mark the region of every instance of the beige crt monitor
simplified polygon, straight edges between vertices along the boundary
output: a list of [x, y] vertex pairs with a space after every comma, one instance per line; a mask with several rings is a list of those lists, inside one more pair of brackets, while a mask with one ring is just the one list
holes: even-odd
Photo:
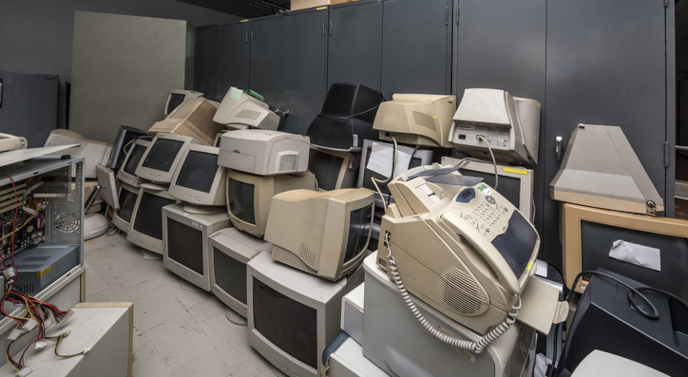
[[28, 146], [28, 142], [24, 137], [20, 137], [4, 133], [0, 133], [0, 153], [2, 152], [15, 150], [22, 149], [26, 149]]
[[199, 92], [192, 91], [180, 89], [172, 89], [168, 97], [164, 110], [164, 115], [167, 115], [174, 111], [177, 107], [187, 99], [199, 98], [203, 97], [203, 93]]
[[[378, 264], [389, 271], [388, 250], [385, 235], [389, 237], [389, 245], [406, 289], [412, 294], [454, 320], [478, 333], [483, 334], [504, 320], [513, 306], [517, 305], [521, 294], [535, 271], [534, 264], [539, 248], [540, 238], [533, 226], [508, 200], [484, 183], [461, 187], [458, 192], [448, 195], [440, 185], [430, 182], [444, 174], [434, 177], [423, 174], [441, 171], [442, 165], [429, 168], [422, 166], [401, 174], [388, 184], [395, 202], [388, 207], [382, 219], [378, 249]], [[455, 172], [450, 172], [458, 185], [471, 180]]]
[[253, 129], [226, 132], [221, 138], [219, 164], [227, 168], [252, 174], [261, 175], [287, 174], [305, 172], [308, 168], [308, 164], [310, 141], [309, 137], [276, 131]]
[[357, 189], [344, 189], [325, 192], [316, 192], [308, 190], [294, 190], [275, 195], [272, 199], [265, 234], [265, 240], [273, 243], [272, 256], [276, 260], [316, 276], [335, 281], [352, 272], [364, 257], [371, 233], [374, 207], [374, 192], [364, 188]]
[[163, 227], [162, 208], [168, 205], [180, 203], [179, 201], [168, 193], [163, 186], [147, 183], [142, 183], [131, 220], [127, 240], [143, 248], [158, 254], [163, 254]]
[[194, 137], [162, 133], [155, 136], [150, 145], [144, 153], [135, 172], [135, 175], [155, 183], [162, 184], [169, 184], [179, 163], [182, 161], [182, 157], [190, 145], [201, 143]]
[[258, 128], [268, 130], [277, 130], [280, 121], [279, 116], [270, 110], [268, 104], [258, 99], [235, 87], [231, 87], [223, 99], [212, 121], [225, 125], [229, 129], [239, 129]]
[[406, 144], [448, 148], [452, 147], [449, 141], [449, 133], [453, 115], [456, 109], [456, 97], [451, 95], [407, 94], [398, 94], [393, 94], [393, 100], [380, 103], [372, 128], [380, 131], [380, 140], [392, 141], [393, 136], [399, 143]]
[[227, 169], [226, 195], [227, 207], [230, 216], [230, 220], [237, 229], [244, 231], [256, 237], [262, 238], [264, 236], [271, 199], [275, 195], [285, 191], [300, 189], [315, 190], [316, 186], [315, 177], [312, 173], [300, 173], [288, 175], [259, 176]]
[[449, 137], [452, 144], [460, 151], [476, 157], [487, 159], [491, 158], [489, 150], [491, 148], [495, 158], [498, 162], [530, 165], [537, 163], [540, 120], [540, 105], [536, 100], [513, 97], [506, 91], [497, 89], [489, 89], [471, 88], [465, 89], [462, 101], [453, 117], [453, 122]]
[[613, 210], [653, 215], [664, 210], [664, 203], [620, 127], [599, 125], [579, 124], [571, 136], [559, 171], [550, 184], [550, 195], [554, 200]]
[[225, 187], [226, 181], [225, 177], [226, 169], [218, 165], [218, 156], [220, 152], [219, 148], [205, 145], [191, 145], [182, 153], [181, 162], [175, 171], [168, 191], [173, 196], [187, 203], [199, 206], [226, 206]]
[[120, 205], [119, 209], [114, 211], [112, 219], [112, 224], [125, 233], [129, 233], [130, 224], [138, 197], [139, 195], [140, 189], [129, 185], [125, 183], [122, 183], [119, 188], [118, 201]]
[[44, 147], [74, 144], [80, 144], [79, 146], [55, 153], [57, 155], [64, 155], [68, 154], [76, 156], [82, 156], [86, 159], [83, 166], [84, 178], [97, 178], [96, 167], [98, 163], [105, 165], [108, 163], [109, 157], [113, 146], [104, 142], [88, 139], [76, 132], [65, 129], [57, 129], [51, 132], [44, 145]]
[[357, 185], [355, 181], [358, 173], [360, 155], [356, 153], [332, 150], [311, 145], [308, 163], [308, 170], [314, 174], [317, 180], [317, 189], [320, 191], [327, 191], [348, 188], [353, 188]]
[[123, 161], [121, 167], [116, 176], [116, 178], [125, 183], [135, 187], [139, 187], [141, 183], [145, 181], [144, 179], [136, 175], [136, 170], [143, 156], [151, 143], [150, 141], [142, 139], [137, 139], [129, 148]]

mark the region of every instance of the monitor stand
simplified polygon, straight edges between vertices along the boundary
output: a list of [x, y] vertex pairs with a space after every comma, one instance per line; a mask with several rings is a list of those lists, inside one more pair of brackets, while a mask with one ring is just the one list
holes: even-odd
[[204, 215], [209, 215], [219, 213], [223, 211], [226, 211], [226, 207], [222, 206], [196, 206], [188, 204], [183, 205], [183, 211], [191, 214]]

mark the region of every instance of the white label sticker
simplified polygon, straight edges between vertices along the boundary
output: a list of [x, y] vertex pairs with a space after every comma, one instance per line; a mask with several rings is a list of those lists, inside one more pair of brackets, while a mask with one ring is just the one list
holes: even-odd
[[487, 195], [491, 195], [493, 192], [493, 190], [489, 188], [485, 188], [483, 191], [484, 194]]
[[625, 241], [620, 239], [613, 242], [609, 255], [612, 258], [630, 263], [642, 267], [657, 271], [661, 271], [661, 264], [660, 249], [650, 247]]
[[[373, 142], [366, 168], [385, 177], [389, 177], [391, 173], [394, 155], [394, 151], [392, 147], [387, 146], [376, 143]], [[397, 150], [397, 158], [393, 178], [404, 172], [408, 169], [412, 157], [408, 154]]]

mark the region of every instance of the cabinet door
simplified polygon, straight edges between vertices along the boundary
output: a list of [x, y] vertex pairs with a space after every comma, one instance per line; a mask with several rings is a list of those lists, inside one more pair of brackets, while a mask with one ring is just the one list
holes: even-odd
[[285, 17], [284, 88], [283, 108], [290, 112], [281, 130], [298, 134], [305, 134], [312, 121], [319, 112], [325, 97], [326, 89], [327, 43], [327, 35], [326, 26], [329, 12], [325, 9], [291, 13]]
[[219, 50], [218, 99], [221, 100], [232, 85], [233, 86], [242, 89], [248, 88], [249, 84], [250, 33], [250, 24], [247, 22], [225, 25], [220, 28]]
[[343, 82], [361, 84], [379, 90], [381, 77], [382, 41], [382, 12], [383, 2], [358, 2], [330, 7], [330, 22], [328, 54], [328, 88], [334, 83]]
[[386, 0], [383, 4], [382, 70], [381, 89], [387, 99], [391, 99], [393, 93], [449, 94], [451, 73], [451, 0]]
[[282, 108], [283, 102], [283, 61], [284, 39], [284, 15], [276, 15], [251, 20], [251, 30], [249, 39], [251, 43], [250, 54], [250, 73], [249, 88], [263, 96], [268, 104], [277, 108]]
[[[545, 185], [549, 184], [560, 167], [555, 158], [555, 137], [562, 136], [565, 146], [572, 132], [579, 123], [620, 126], [658, 191], [665, 201], [673, 194], [673, 187], [665, 186], [666, 170], [664, 159], [664, 146], [667, 129], [666, 97], [667, 93], [666, 80], [665, 11], [664, 2], [660, 0], [610, 0], [604, 1], [580, 0], [576, 1], [549, 1], [547, 7], [547, 75], [545, 125], [544, 153], [541, 158], [545, 164]], [[560, 268], [562, 259], [559, 237], [558, 204], [546, 195], [544, 207], [544, 259]]]
[[205, 94], [211, 97], [220, 99], [218, 96], [218, 48], [220, 32], [220, 26], [215, 25], [213, 26], [197, 28], [196, 33], [195, 61], [194, 66], [194, 90]]
[[[538, 100], [541, 105], [541, 109], [545, 109], [546, 45], [546, 0], [523, 0], [516, 2], [508, 0], [494, 0], [489, 2], [478, 0], [459, 0], [454, 22], [457, 32], [455, 42], [454, 81], [457, 104], [461, 101], [464, 90], [468, 88], [492, 88], [505, 90], [514, 96]], [[535, 165], [527, 167], [535, 171], [534, 201], [536, 208], [535, 226], [539, 234], [543, 234], [542, 208], [544, 197], [548, 192], [544, 179], [544, 163], [543, 155], [544, 143], [540, 143], [539, 162]], [[544, 140], [544, 111], [541, 112], [540, 140]]]

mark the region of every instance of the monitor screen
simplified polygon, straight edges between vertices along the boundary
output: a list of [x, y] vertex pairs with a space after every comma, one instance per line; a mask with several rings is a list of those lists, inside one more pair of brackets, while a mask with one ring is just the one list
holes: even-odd
[[[516, 178], [503, 175], [499, 175], [499, 183], [497, 191], [516, 207], [520, 209], [521, 181]], [[483, 178], [484, 182], [491, 187], [494, 187], [495, 183], [495, 177], [494, 173], [488, 173], [464, 169], [458, 171], [463, 175]]]
[[117, 211], [117, 216], [128, 223], [132, 220], [131, 219], [134, 209], [138, 195], [138, 193], [130, 191], [126, 189], [122, 188], [120, 191], [119, 198], [120, 207]]
[[247, 288], [246, 277], [247, 273], [245, 264], [227, 255], [216, 248], [213, 249], [214, 272], [216, 283], [222, 290], [246, 306], [247, 302]]
[[141, 159], [145, 152], [147, 148], [146, 146], [137, 144], [134, 145], [129, 155], [125, 167], [124, 165], [124, 170], [128, 175], [134, 176]]
[[[370, 158], [372, 151], [372, 144], [370, 144], [365, 152], [368, 157], [366, 163], [366, 168], [364, 171], [364, 176], [362, 184], [362, 187], [367, 188], [376, 192], [377, 191], [371, 179], [373, 177], [379, 180], [383, 181], [388, 178], [369, 169], [367, 167], [371, 162]], [[424, 163], [420, 158], [412, 157], [409, 163], [408, 169], [420, 166]], [[378, 183], [378, 186], [383, 194], [389, 196], [390, 194], [387, 184]]]
[[218, 162], [218, 154], [206, 153], [192, 150], [188, 152], [187, 156], [182, 166], [177, 179], [176, 185], [188, 188], [192, 190], [208, 193], [210, 192], [217, 172]]
[[175, 109], [185, 100], [186, 96], [185, 94], [171, 93], [169, 97], [168, 104], [168, 106], [166, 110], [166, 114], [170, 114]]
[[362, 250], [368, 240], [368, 236], [370, 233], [372, 210], [373, 203], [365, 207], [355, 210], [351, 212], [347, 245], [346, 252], [343, 263], [347, 262], [350, 260]]
[[317, 311], [282, 294], [254, 278], [253, 283], [253, 309], [255, 329], [276, 346], [293, 357], [317, 370]]
[[329, 191], [335, 189], [343, 160], [343, 158], [311, 149], [309, 157], [309, 169], [316, 177], [318, 185], [318, 188]]
[[203, 275], [203, 232], [189, 225], [178, 222], [168, 217], [167, 220], [167, 254], [169, 258], [192, 270], [200, 275]]
[[153, 145], [151, 145], [145, 160], [143, 162], [142, 166], [148, 168], [164, 172], [169, 172], [169, 171], [184, 143], [183, 141], [165, 139], [163, 138], [158, 138]]
[[133, 227], [136, 231], [159, 240], [162, 240], [162, 207], [175, 203], [175, 200], [163, 198], [144, 191], [143, 196], [140, 201], [139, 206]]
[[254, 201], [255, 189], [254, 185], [234, 180], [230, 178], [227, 182], [227, 189], [229, 205], [231, 214], [243, 221], [255, 225], [255, 208]]

